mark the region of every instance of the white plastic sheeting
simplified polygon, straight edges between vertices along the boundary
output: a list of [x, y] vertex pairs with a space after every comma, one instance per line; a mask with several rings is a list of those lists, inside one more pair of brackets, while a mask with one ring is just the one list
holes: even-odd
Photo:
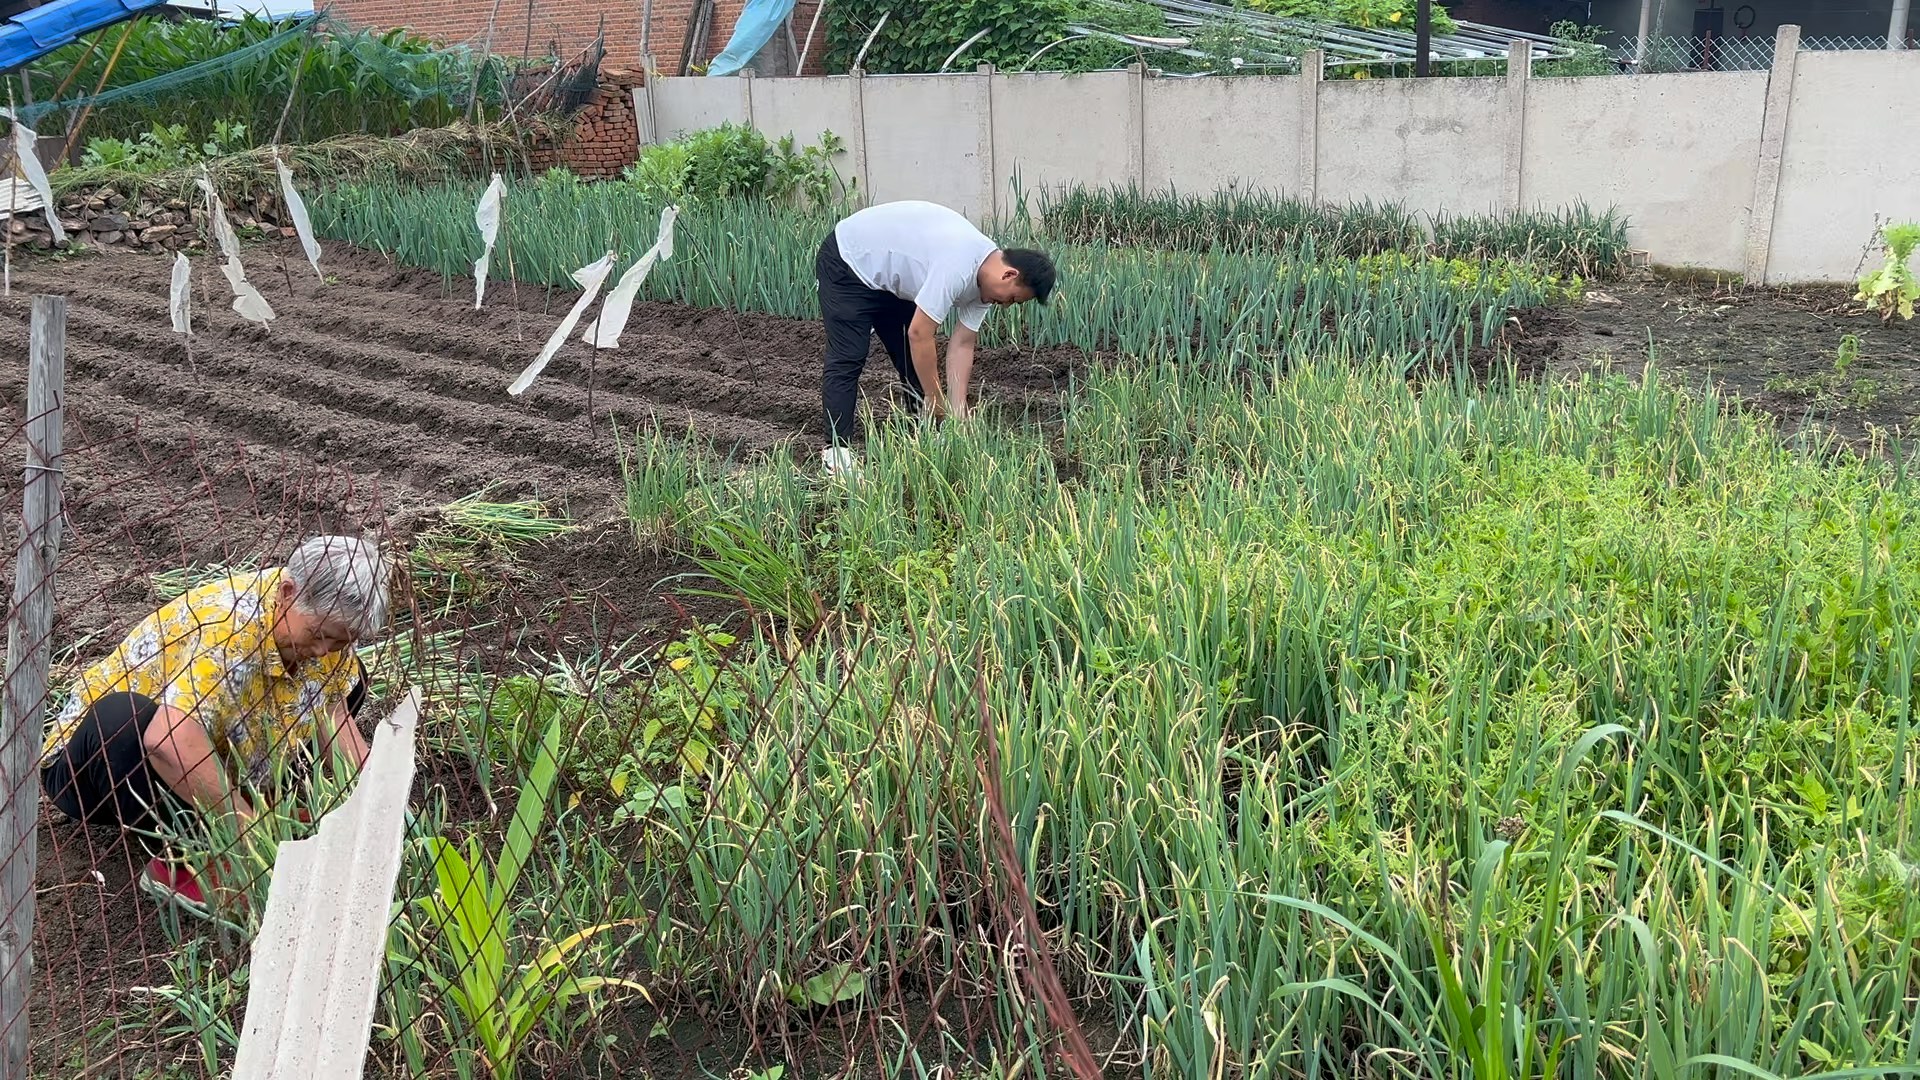
[[191, 264], [184, 252], [179, 252], [176, 257], [172, 270], [169, 304], [173, 332], [183, 334], [191, 334], [190, 307], [190, 288]]
[[475, 310], [481, 309], [490, 259], [498, 234], [502, 211], [503, 183], [501, 175], [495, 172], [487, 188], [476, 205], [475, 218], [483, 243], [483, 252], [474, 264], [475, 292]]
[[270, 305], [259, 291], [247, 281], [239, 256], [239, 242], [219, 197], [204, 166], [201, 177], [196, 181], [208, 198], [210, 215], [217, 243], [225, 259], [221, 268], [235, 294], [232, 309], [244, 318], [263, 324], [276, 317]]
[[524, 392], [550, 361], [577, 324], [582, 315], [598, 296], [614, 264], [615, 254], [610, 251], [600, 259], [574, 273], [572, 277], [583, 290], [582, 294], [550, 337], [540, 354], [519, 376], [509, 388], [509, 394], [517, 396]]
[[313, 231], [308, 211], [303, 199], [295, 187], [291, 171], [281, 160], [276, 149], [273, 154], [274, 164], [280, 181], [282, 198], [288, 210], [301, 246], [317, 276], [324, 280], [319, 264], [321, 250]]
[[673, 253], [674, 224], [679, 211], [678, 206], [669, 206], [662, 211], [656, 242], [621, 277], [604, 302], [599, 317], [587, 328], [582, 339], [596, 348], [617, 348], [639, 290], [655, 264], [671, 258]]
[[347, 802], [321, 819], [315, 836], [279, 846], [260, 929], [253, 944], [245, 1015], [232, 1080], [361, 1080], [386, 951], [395, 885], [401, 861], [409, 791], [415, 771], [415, 735], [421, 691], [416, 687], [375, 735], [368, 760]]
[[12, 127], [16, 158], [27, 181], [39, 195], [44, 213], [57, 244], [67, 242], [67, 233], [58, 218], [46, 172], [35, 151], [37, 133], [18, 120], [11, 109], [0, 107], [0, 115], [12, 122]]

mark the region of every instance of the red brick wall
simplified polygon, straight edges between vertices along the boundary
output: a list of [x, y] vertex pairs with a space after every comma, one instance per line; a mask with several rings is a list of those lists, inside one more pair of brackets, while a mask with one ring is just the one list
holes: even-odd
[[[530, 5], [502, 0], [491, 40], [494, 54], [538, 57], [555, 52], [568, 59], [590, 45], [604, 22], [608, 65], [638, 70], [641, 66], [643, 0], [548, 0]], [[492, 0], [336, 0], [333, 11], [351, 24], [386, 29], [400, 26], [444, 43], [464, 42], [479, 47], [486, 38], [488, 19], [495, 9]], [[677, 75], [694, 0], [653, 0], [650, 49], [663, 72]], [[703, 64], [724, 47], [746, 0], [716, 0], [706, 40], [694, 44], [695, 59]], [[813, 0], [804, 0], [805, 17], [811, 19]]]

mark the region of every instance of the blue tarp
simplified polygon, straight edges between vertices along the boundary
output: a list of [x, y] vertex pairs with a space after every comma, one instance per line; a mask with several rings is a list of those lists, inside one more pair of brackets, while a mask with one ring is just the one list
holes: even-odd
[[794, 6], [794, 0], [748, 0], [724, 50], [713, 59], [706, 74], [711, 77], [734, 75], [756, 56], [789, 16]]
[[23, 12], [0, 25], [0, 72], [10, 72], [89, 33], [152, 9], [164, 7], [167, 0], [52, 0], [42, 6]]

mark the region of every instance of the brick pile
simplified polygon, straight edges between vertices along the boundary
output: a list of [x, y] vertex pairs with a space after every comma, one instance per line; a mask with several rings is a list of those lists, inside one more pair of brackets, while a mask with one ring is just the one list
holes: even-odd
[[642, 84], [641, 72], [603, 67], [599, 84], [572, 119], [572, 131], [531, 151], [530, 164], [536, 171], [562, 166], [585, 178], [614, 178], [637, 160], [640, 132], [634, 105], [634, 89]]

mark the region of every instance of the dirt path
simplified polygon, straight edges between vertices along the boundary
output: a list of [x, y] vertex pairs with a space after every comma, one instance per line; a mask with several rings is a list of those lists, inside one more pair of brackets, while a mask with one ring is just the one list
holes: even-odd
[[1651, 353], [1664, 374], [1690, 386], [1709, 384], [1749, 405], [1777, 416], [1785, 434], [1805, 429], [1832, 433], [1856, 447], [1870, 445], [1875, 432], [1908, 439], [1920, 431], [1920, 321], [1885, 323], [1851, 299], [1852, 290], [1841, 286], [1757, 289], [1643, 281], [1600, 287], [1572, 309], [1542, 309], [1520, 315], [1524, 331], [1509, 338], [1536, 368], [1566, 375], [1599, 368], [1637, 375]]

